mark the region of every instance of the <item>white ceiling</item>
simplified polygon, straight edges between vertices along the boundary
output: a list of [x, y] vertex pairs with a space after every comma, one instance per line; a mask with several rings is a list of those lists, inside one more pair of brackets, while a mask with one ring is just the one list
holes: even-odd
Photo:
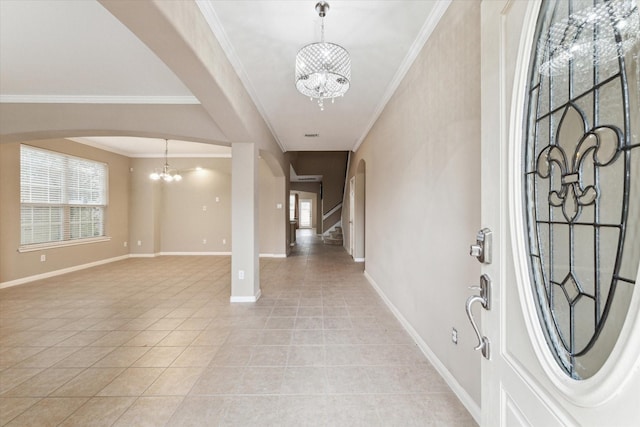
[[[355, 1], [329, 1], [330, 9], [325, 19], [325, 40], [342, 45], [350, 53], [352, 62], [352, 79], [350, 89], [344, 96], [320, 111], [316, 103], [296, 91], [294, 81], [294, 67], [296, 52], [305, 45], [320, 40], [320, 20], [315, 9], [316, 1], [237, 1], [199, 0], [199, 4], [236, 70], [282, 146], [289, 151], [322, 150], [350, 150], [355, 148], [366, 135], [430, 32], [432, 22], [427, 22], [438, 1]], [[303, 135], [319, 133], [318, 138], [308, 139]]]
[[38, 1], [0, 0], [0, 94], [6, 99], [27, 102], [55, 102], [62, 99], [72, 102], [105, 102], [115, 99], [129, 99], [148, 103], [183, 100], [188, 102], [193, 95], [164, 63], [133, 34], [95, 0], [44, 0]]
[[[448, 1], [414, 0], [382, 0], [376, 1], [332, 0], [325, 22], [325, 38], [346, 48], [352, 57], [352, 81], [349, 93], [321, 111], [316, 104], [297, 92], [294, 85], [294, 62], [297, 51], [303, 46], [320, 39], [320, 19], [314, 9], [316, 1], [240, 1], [196, 0], [249, 93], [280, 144], [287, 151], [355, 149], [366, 135], [448, 4]], [[191, 104], [199, 102], [189, 90], [155, 54], [95, 0], [0, 0], [0, 102], [25, 102], [158, 103]], [[94, 143], [136, 156], [156, 154], [163, 146], [161, 139], [144, 145], [139, 139], [92, 138]], [[202, 143], [189, 148], [179, 147], [186, 153], [211, 150]], [[320, 134], [316, 139], [304, 138], [307, 133]]]

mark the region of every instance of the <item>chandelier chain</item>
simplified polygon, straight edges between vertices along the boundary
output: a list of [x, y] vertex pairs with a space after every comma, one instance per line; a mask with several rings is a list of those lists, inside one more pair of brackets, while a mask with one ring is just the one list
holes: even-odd
[[164, 165], [160, 171], [156, 170], [150, 174], [149, 178], [155, 181], [160, 180], [167, 182], [177, 181], [181, 181], [182, 177], [178, 171], [171, 169], [168, 160], [168, 139], [165, 140]]

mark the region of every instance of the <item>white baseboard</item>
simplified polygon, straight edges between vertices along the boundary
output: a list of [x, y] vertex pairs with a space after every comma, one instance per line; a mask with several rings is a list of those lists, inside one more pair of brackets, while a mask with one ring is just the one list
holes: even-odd
[[479, 425], [481, 421], [481, 408], [460, 384], [430, 348], [422, 338], [389, 299], [371, 276], [365, 270], [364, 275], [371, 285], [379, 295], [405, 329], [414, 340], [428, 360], [435, 368], [447, 383]]
[[260, 288], [255, 296], [231, 296], [230, 298], [230, 302], [233, 303], [248, 303], [257, 302], [258, 300], [261, 296], [261, 291]]
[[161, 252], [157, 255], [164, 256], [231, 256], [231, 252]]
[[48, 278], [97, 266], [109, 263], [126, 259], [130, 257], [129, 255], [124, 255], [118, 257], [110, 258], [85, 264], [75, 266], [26, 277], [10, 281], [0, 283], [0, 289], [6, 288]]
[[353, 261], [357, 263], [361, 263], [365, 262], [365, 258], [352, 258], [355, 260]]
[[[160, 252], [153, 254], [131, 254], [131, 257], [143, 258], [144, 257], [169, 256], [230, 256], [233, 254], [230, 252]], [[258, 257], [265, 258], [286, 258], [286, 254], [261, 253]]]
[[266, 253], [262, 253], [258, 255], [261, 258], [285, 258], [288, 256], [285, 254], [278, 254]]

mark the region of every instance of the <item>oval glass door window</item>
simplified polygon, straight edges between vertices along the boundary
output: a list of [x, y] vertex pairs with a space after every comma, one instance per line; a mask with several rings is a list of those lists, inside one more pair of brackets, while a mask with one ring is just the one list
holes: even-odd
[[625, 320], [634, 290], [640, 258], [640, 20], [637, 2], [633, 0], [559, 0], [542, 2], [532, 56], [527, 101], [523, 178], [530, 272], [539, 318], [549, 347], [561, 369], [574, 379], [590, 378], [603, 366], [615, 345]]

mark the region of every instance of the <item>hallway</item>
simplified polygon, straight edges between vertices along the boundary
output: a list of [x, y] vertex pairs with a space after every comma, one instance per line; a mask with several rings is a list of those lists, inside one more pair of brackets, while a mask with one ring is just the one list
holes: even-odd
[[35, 425], [200, 426], [471, 426], [476, 424], [365, 279], [362, 264], [354, 263], [342, 247], [324, 246], [319, 238], [307, 231], [301, 232], [290, 258], [261, 258], [262, 298], [255, 304], [229, 304], [230, 257], [168, 256], [153, 258], [134, 258], [32, 283], [0, 290], [0, 425], [19, 426]]

